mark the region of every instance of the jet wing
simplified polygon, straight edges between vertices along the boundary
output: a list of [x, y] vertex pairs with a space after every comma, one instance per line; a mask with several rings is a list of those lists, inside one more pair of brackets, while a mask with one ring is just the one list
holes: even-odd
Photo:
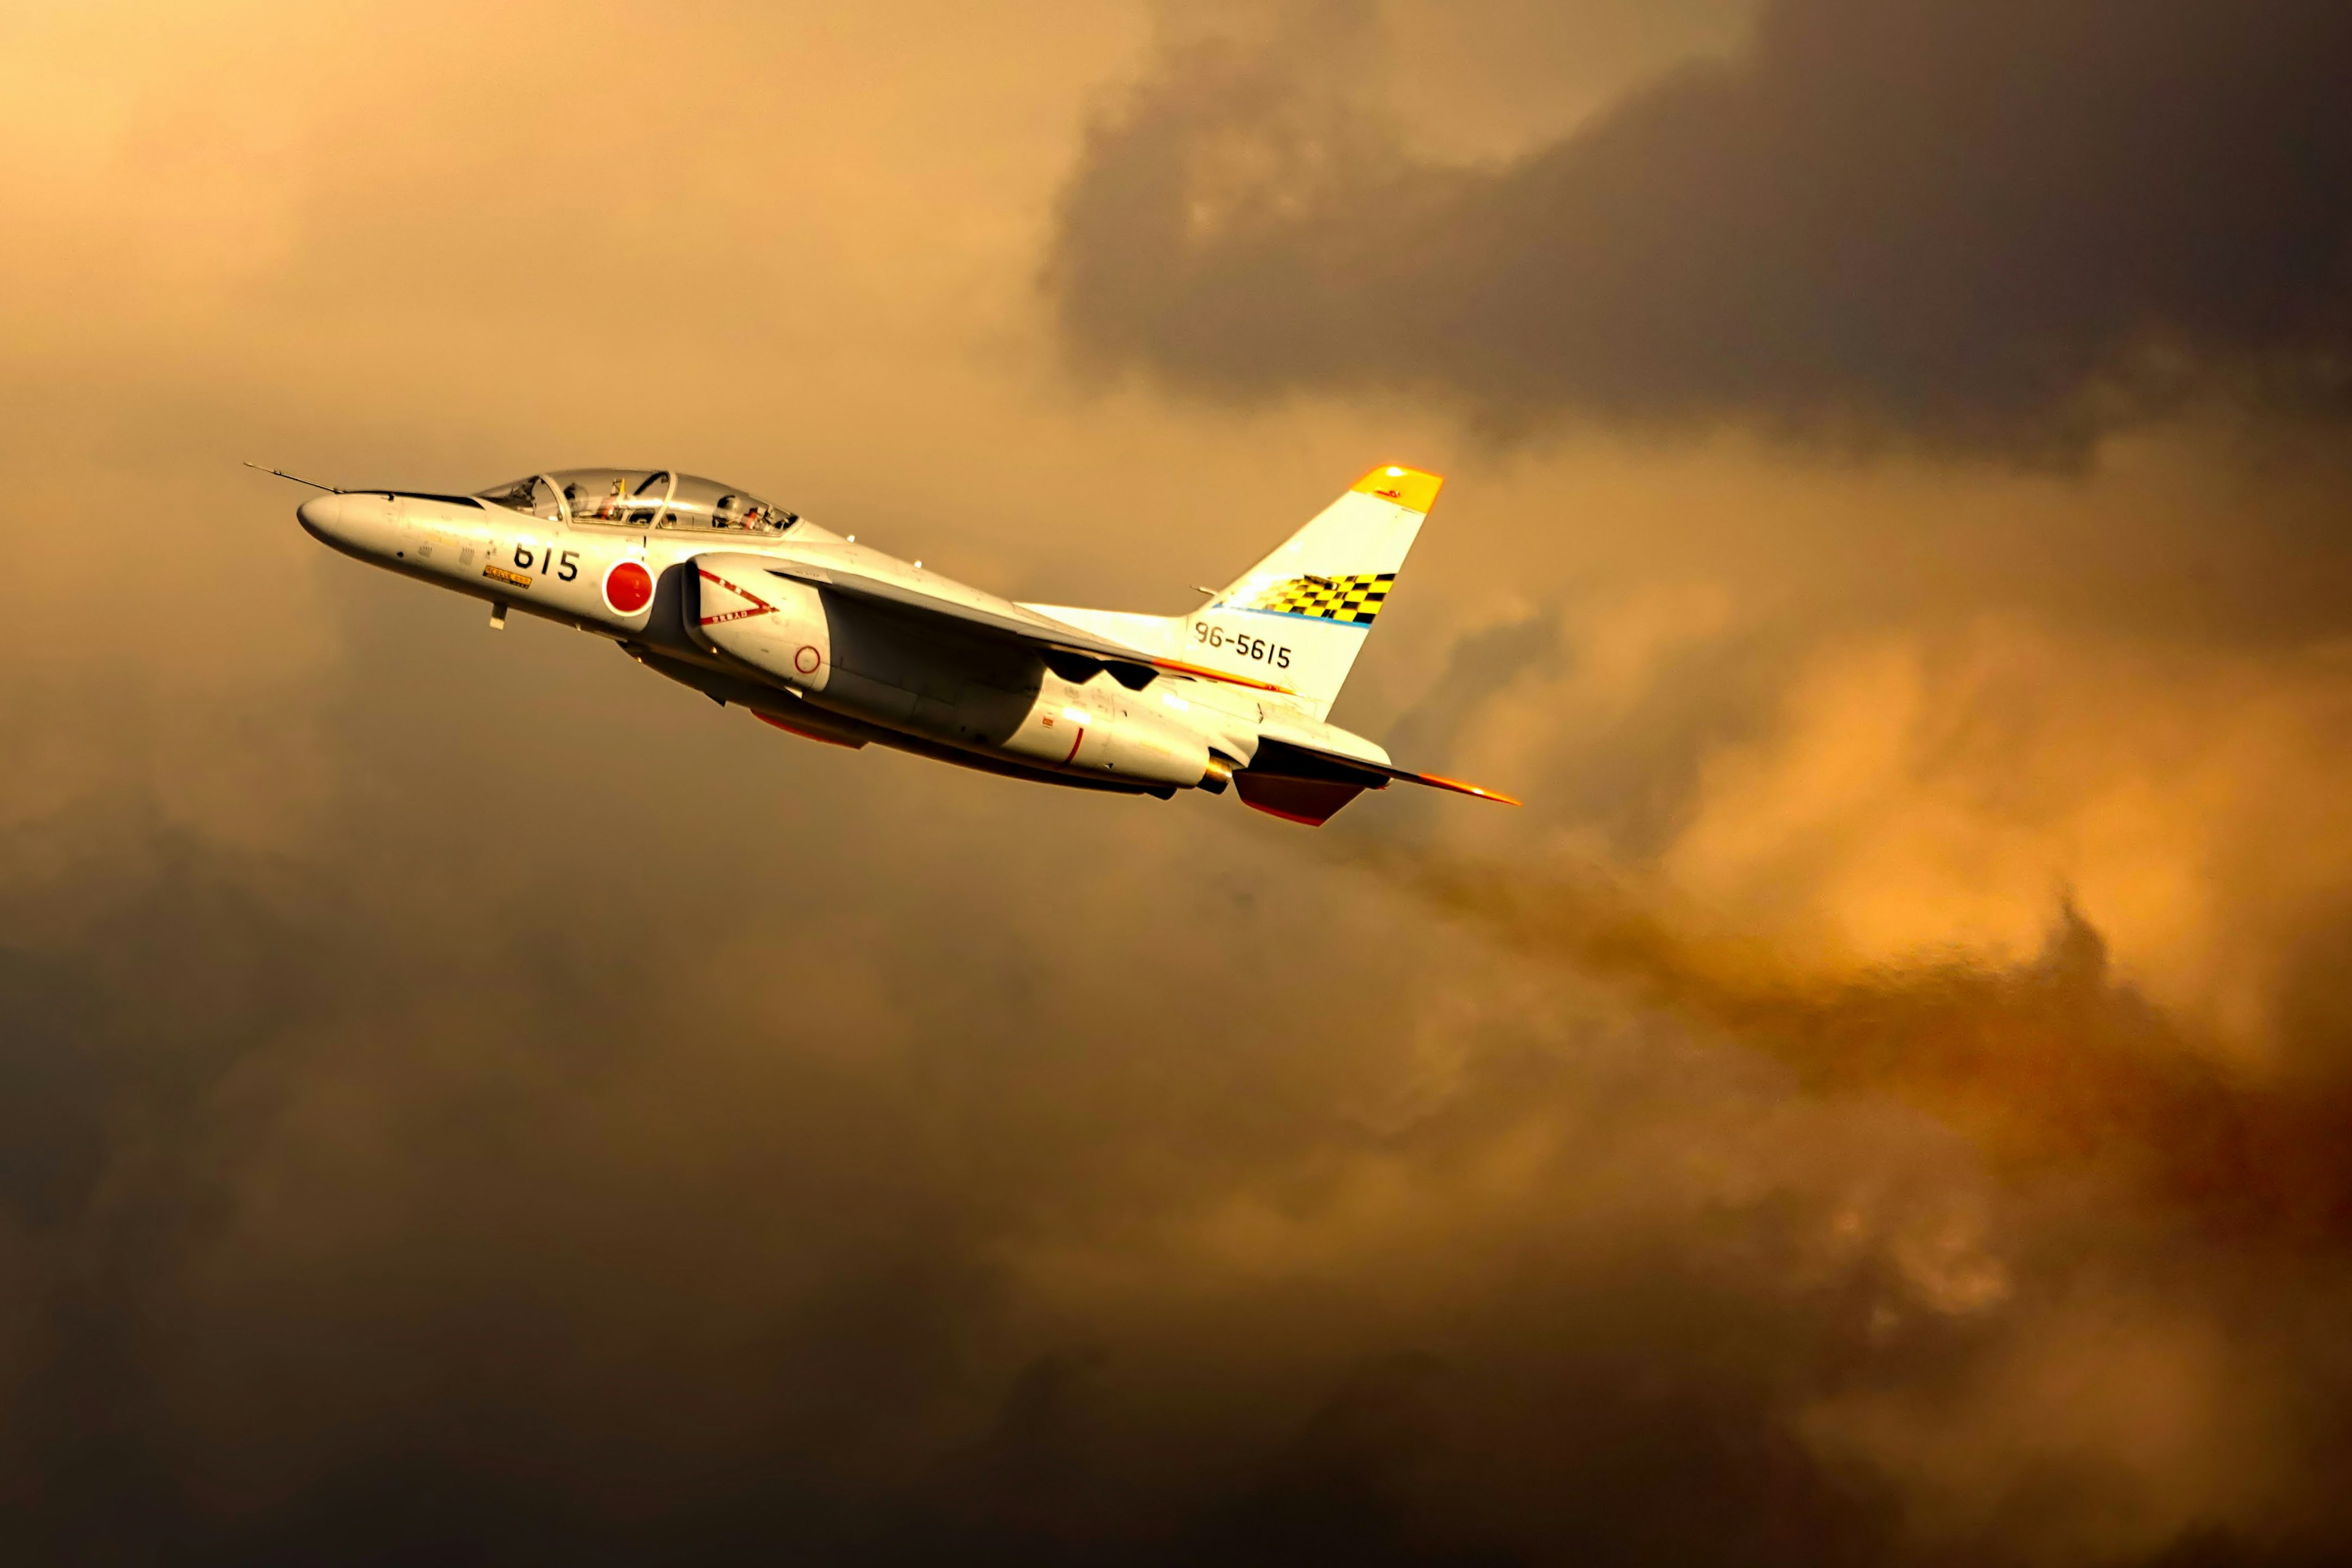
[[954, 622], [968, 630], [1028, 644], [1045, 651], [1097, 662], [1129, 689], [1141, 689], [1161, 670], [1285, 694], [1288, 689], [1162, 658], [1067, 625], [1013, 603], [974, 594], [971, 598], [956, 597], [831, 565], [778, 558], [765, 567], [772, 574], [806, 583], [853, 597]]

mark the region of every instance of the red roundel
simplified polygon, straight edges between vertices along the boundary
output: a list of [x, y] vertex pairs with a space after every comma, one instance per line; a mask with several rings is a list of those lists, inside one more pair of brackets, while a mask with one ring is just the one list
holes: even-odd
[[625, 616], [636, 614], [650, 602], [654, 592], [654, 581], [644, 565], [635, 561], [624, 560], [614, 564], [605, 574], [602, 587], [605, 602], [615, 613]]
[[804, 675], [814, 674], [822, 663], [822, 656], [816, 647], [803, 645], [795, 652], [793, 662], [796, 671]]

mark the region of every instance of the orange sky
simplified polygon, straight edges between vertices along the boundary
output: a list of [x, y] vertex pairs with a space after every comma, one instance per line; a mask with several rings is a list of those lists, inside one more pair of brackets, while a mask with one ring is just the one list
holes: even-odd
[[[1629, 426], [1544, 407], [1513, 428], [1406, 375], [1235, 390], [1071, 343], [1051, 268], [1088, 143], [1204, 37], [1285, 70], [1307, 16], [1317, 79], [1428, 169], [1480, 172], [1579, 134], [1683, 61], [1742, 58], [1751, 8], [1727, 3], [1222, 7], [169, 5], [98, 1], [0, 16], [0, 428], [19, 598], [0, 638], [0, 1489], [23, 1551], [53, 1560], [290, 1559], [367, 1540], [401, 1557], [740, 1558], [751, 1542], [803, 1561], [1415, 1559], [2145, 1562], [2197, 1541], [2228, 1563], [2341, 1548], [2346, 1074], [2352, 688], [2335, 432], [2212, 385], [2063, 459], [1827, 442], [1757, 419]], [[1421, 766], [1524, 795], [1524, 811], [1370, 795], [1318, 837], [1208, 800], [1105, 800], [788, 740], [545, 625], [488, 633], [478, 609], [320, 552], [248, 458], [339, 481], [467, 489], [551, 466], [644, 462], [722, 475], [897, 552], [1018, 597], [1166, 611], [1389, 458], [1446, 472], [1446, 495], [1336, 716]], [[2182, 1130], [2250, 1142], [2260, 1180], [2167, 1146]]]

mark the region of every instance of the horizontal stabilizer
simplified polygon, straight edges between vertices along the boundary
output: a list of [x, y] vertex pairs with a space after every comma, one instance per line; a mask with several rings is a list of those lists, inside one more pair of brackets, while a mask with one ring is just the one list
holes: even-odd
[[1518, 799], [1478, 785], [1269, 737], [1262, 742], [1248, 769], [1235, 774], [1235, 785], [1244, 803], [1271, 816], [1318, 826], [1364, 790], [1386, 788], [1391, 782], [1403, 782], [1447, 790], [1505, 805], [1520, 805]]

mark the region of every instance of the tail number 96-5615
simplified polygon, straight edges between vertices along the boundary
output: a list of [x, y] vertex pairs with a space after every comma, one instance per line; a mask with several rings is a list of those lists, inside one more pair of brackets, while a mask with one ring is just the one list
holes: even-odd
[[1197, 641], [1214, 650], [1233, 651], [1239, 657], [1267, 664], [1278, 668], [1288, 668], [1293, 652], [1287, 646], [1273, 644], [1263, 638], [1237, 633], [1204, 621], [1195, 621], [1192, 627]]

